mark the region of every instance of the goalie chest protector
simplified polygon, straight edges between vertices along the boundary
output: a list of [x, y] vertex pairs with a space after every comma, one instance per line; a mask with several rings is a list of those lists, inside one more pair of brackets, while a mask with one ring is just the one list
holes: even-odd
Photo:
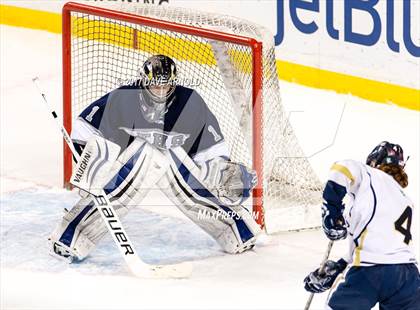
[[[160, 119], [155, 122], [150, 122], [144, 118], [141, 108], [140, 100], [145, 100], [146, 95], [144, 90], [137, 86], [123, 86], [114, 90], [92, 103], [78, 116], [101, 133], [103, 137], [116, 143], [120, 146], [122, 151], [138, 136], [146, 140], [151, 144], [161, 149], [167, 149], [181, 145], [190, 157], [222, 141], [223, 137], [217, 120], [200, 95], [194, 90], [181, 86], [176, 87], [173, 99]], [[75, 126], [74, 130], [82, 130]]]

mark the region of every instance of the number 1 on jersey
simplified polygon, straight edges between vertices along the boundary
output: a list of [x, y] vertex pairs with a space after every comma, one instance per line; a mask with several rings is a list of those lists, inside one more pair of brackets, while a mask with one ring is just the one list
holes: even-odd
[[[412, 240], [412, 236], [410, 231], [411, 227], [412, 219], [412, 210], [410, 206], [407, 206], [407, 207], [398, 219], [394, 222], [394, 226], [397, 231], [404, 235], [404, 241], [407, 245]], [[403, 226], [407, 220], [407, 222], [406, 227], [403, 227]]]
[[85, 119], [90, 122], [92, 122], [94, 114], [99, 110], [99, 107], [98, 106], [94, 106], [91, 111], [86, 117]]

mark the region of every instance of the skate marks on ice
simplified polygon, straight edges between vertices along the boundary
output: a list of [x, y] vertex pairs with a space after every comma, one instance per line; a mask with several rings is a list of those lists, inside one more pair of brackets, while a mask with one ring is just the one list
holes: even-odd
[[[82, 262], [70, 264], [56, 259], [48, 254], [48, 245], [47, 238], [63, 215], [64, 208], [70, 209], [79, 197], [77, 193], [59, 189], [30, 188], [26, 190], [3, 194], [0, 199], [0, 252], [2, 264], [2, 268], [13, 268], [25, 270], [51, 272], [59, 272], [67, 270], [74, 270], [86, 274], [128, 274], [124, 263], [110, 237], [106, 235], [95, 250]], [[224, 255], [215, 241], [213, 240], [187, 219], [171, 217], [137, 208], [131, 211], [123, 221], [138, 250], [140, 255], [149, 264], [169, 264], [181, 262], [202, 260], [211, 257]]]

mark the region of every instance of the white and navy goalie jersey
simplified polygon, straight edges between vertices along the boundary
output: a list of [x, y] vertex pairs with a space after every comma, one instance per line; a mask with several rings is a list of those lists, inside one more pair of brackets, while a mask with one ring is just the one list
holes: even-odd
[[175, 91], [170, 103], [166, 105], [166, 109], [162, 113], [160, 118], [152, 122], [146, 119], [142, 110], [142, 105], [148, 98], [141, 86], [134, 85], [122, 86], [105, 95], [88, 106], [75, 121], [72, 133], [72, 139], [78, 151], [82, 150], [84, 144], [88, 141], [92, 134], [97, 134], [118, 144], [122, 151], [128, 147], [135, 137], [140, 137], [159, 149], [169, 149], [174, 147], [181, 146], [191, 158], [200, 163], [218, 156], [229, 157], [228, 149], [216, 118], [209, 109], [200, 95], [194, 90], [181, 86], [176, 86]]
[[411, 227], [413, 215], [413, 203], [393, 177], [380, 170], [359, 162], [351, 160], [345, 160], [336, 163], [332, 166], [323, 196], [325, 205], [329, 208], [338, 208], [342, 206], [344, 197], [347, 193], [350, 201], [346, 204], [343, 215], [348, 225], [350, 248], [349, 255], [346, 260], [356, 266], [368, 266], [378, 264], [393, 264], [416, 263], [415, 255], [410, 245], [412, 244]]

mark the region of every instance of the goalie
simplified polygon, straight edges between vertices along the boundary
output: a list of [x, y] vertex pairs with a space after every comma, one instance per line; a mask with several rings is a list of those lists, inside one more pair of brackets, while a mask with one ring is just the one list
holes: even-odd
[[[163, 55], [155, 55], [146, 60], [143, 66], [144, 76], [134, 84], [119, 87], [89, 105], [75, 121], [72, 133], [72, 139], [77, 151], [85, 158], [89, 154], [90, 161], [78, 163], [71, 183], [82, 182], [90, 193], [104, 189], [119, 216], [123, 216], [134, 207], [139, 205], [150, 189], [158, 187], [183, 213], [216, 240], [223, 250], [229, 253], [240, 253], [253, 247], [260, 229], [248, 210], [242, 206], [257, 183], [256, 173], [244, 165], [229, 160], [229, 152], [218, 122], [201, 97], [195, 90], [176, 84], [176, 66], [172, 59]], [[62, 220], [49, 238], [53, 254], [71, 260], [82, 260], [88, 255], [106, 232], [106, 228], [94, 205], [91, 194], [85, 193], [74, 207], [64, 215]]]

